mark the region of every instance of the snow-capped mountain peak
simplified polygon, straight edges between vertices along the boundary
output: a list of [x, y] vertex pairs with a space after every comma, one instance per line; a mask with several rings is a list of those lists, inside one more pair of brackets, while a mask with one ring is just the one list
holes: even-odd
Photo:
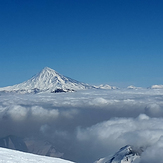
[[163, 89], [163, 85], [153, 85], [149, 88], [154, 89]]
[[68, 79], [54, 70], [50, 68], [46, 67], [41, 71], [41, 72], [37, 74], [32, 78], [29, 80], [29, 84], [32, 85], [33, 83], [33, 87], [40, 89], [42, 89], [44, 87], [46, 89], [52, 88], [51, 87], [52, 85], [60, 83], [58, 84], [65, 84], [67, 80]]
[[101, 160], [94, 162], [97, 163], [134, 163], [135, 160], [140, 158], [141, 152], [142, 154], [142, 150], [141, 148], [139, 149], [132, 147], [134, 146], [127, 145], [123, 147], [120, 150], [112, 156], [109, 156], [105, 158], [99, 159]]
[[58, 74], [56, 71], [48, 67], [43, 68], [41, 71], [39, 71], [41, 72], [36, 75], [37, 76], [43, 79], [46, 77], [47, 77], [51, 76], [49, 77], [55, 76], [59, 75]]
[[107, 85], [109, 84], [102, 84], [98, 86], [94, 86], [95, 88], [100, 89], [110, 90], [113, 89], [118, 89], [118, 87]]
[[105, 163], [122, 163], [120, 162], [127, 163], [133, 163], [134, 161], [135, 160], [140, 157], [140, 151], [134, 149], [132, 146], [128, 145], [124, 147], [123, 147], [113, 156], [111, 160], [110, 160]]
[[2, 88], [0, 88], [0, 91], [11, 92], [27, 93], [38, 92], [43, 92], [47, 91], [50, 92], [54, 92], [57, 90], [64, 92], [71, 91], [86, 89], [93, 88], [93, 86], [77, 81], [68, 77], [66, 77], [60, 74], [54, 70], [48, 67], [45, 67], [44, 69], [30, 79], [22, 83], [15, 85]]

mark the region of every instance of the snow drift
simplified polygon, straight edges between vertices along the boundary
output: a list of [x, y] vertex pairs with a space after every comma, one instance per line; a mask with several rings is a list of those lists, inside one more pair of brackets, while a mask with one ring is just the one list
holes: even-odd
[[40, 156], [32, 154], [22, 152], [14, 150], [2, 148], [0, 148], [0, 162], [3, 163], [74, 163], [70, 161], [57, 158], [53, 158], [44, 156]]

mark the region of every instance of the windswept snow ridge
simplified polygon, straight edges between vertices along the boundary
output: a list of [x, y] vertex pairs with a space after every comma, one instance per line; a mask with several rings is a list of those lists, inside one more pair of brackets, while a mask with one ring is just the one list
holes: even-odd
[[8, 149], [2, 148], [0, 148], [0, 163], [73, 163], [73, 162], [57, 158], [55, 158], [43, 156], [36, 155], [22, 152]]
[[45, 91], [54, 93], [61, 92], [74, 92], [72, 91], [87, 89], [94, 88], [93, 86], [83, 83], [77, 81], [68, 77], [66, 77], [60, 74], [51, 68], [45, 67], [42, 71], [34, 76], [30, 79], [22, 83], [15, 85], [2, 88], [0, 88], [0, 91], [9, 92], [28, 93], [32, 93], [45, 92]]

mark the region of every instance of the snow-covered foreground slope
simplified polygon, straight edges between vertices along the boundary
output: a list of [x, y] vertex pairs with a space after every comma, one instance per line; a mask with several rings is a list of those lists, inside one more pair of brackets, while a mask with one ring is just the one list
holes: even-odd
[[0, 91], [9, 92], [27, 93], [31, 93], [44, 92], [52, 92], [59, 91], [63, 92], [79, 90], [94, 88], [94, 87], [88, 84], [83, 83], [62, 75], [57, 72], [51, 68], [45, 67], [42, 71], [34, 76], [30, 79], [22, 83], [15, 85], [2, 88], [0, 88]]
[[14, 150], [7, 149], [3, 148], [0, 148], [0, 163], [73, 163], [73, 162], [57, 158], [55, 158], [43, 156], [36, 155], [22, 152]]

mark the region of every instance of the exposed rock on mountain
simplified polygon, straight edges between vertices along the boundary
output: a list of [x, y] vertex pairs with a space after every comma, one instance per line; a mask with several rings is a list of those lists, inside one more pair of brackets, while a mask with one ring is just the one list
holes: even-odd
[[134, 163], [135, 160], [140, 158], [140, 156], [143, 151], [143, 149], [141, 148], [138, 149], [133, 147], [129, 145], [128, 145], [124, 147], [123, 147], [116, 153], [112, 156], [108, 156], [108, 157], [100, 159], [101, 160], [94, 162], [97, 163]]

